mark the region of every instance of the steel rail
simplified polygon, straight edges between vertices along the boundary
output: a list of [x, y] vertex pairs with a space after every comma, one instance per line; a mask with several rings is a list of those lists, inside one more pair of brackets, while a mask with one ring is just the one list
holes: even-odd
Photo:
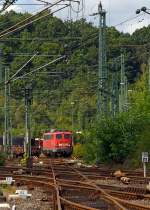
[[[116, 180], [116, 177], [112, 177], [112, 175], [104, 174], [99, 175], [99, 170], [96, 171], [98, 172], [93, 172], [95, 173], [94, 175], [92, 170], [90, 172], [89, 169], [85, 173], [85, 171], [83, 172], [79, 169], [84, 175], [88, 177], [87, 178], [96, 180], [103, 180], [107, 181], [112, 180]], [[130, 178], [130, 184], [134, 184], [145, 185], [149, 183], [150, 181], [150, 177], [145, 178], [143, 177], [139, 177], [140, 175], [138, 176], [128, 176], [126, 177]], [[40, 172], [41, 175], [48, 175], [50, 173], [50, 169], [47, 167], [42, 166], [42, 169], [39, 169], [39, 167], [35, 167], [37, 166], [33, 167], [32, 171], [36, 173]], [[69, 171], [68, 168], [62, 168], [60, 167], [58, 171], [62, 173], [58, 173], [58, 178], [59, 176], [59, 175], [65, 177], [65, 174], [68, 174], [70, 176], [77, 176], [72, 172], [74, 171]], [[21, 167], [0, 167], [0, 169], [10, 171], [16, 170], [20, 168]], [[23, 168], [23, 170], [28, 170], [27, 168]], [[99, 185], [98, 183], [95, 184]]]
[[[104, 184], [99, 184], [97, 185], [106, 191], [109, 192], [114, 195], [116, 194], [118, 197], [122, 197], [125, 198], [130, 196], [135, 198], [137, 197], [145, 199], [149, 199], [150, 201], [150, 196], [146, 196], [145, 193], [146, 193], [146, 189], [142, 188], [134, 188], [134, 187], [130, 189], [130, 186], [128, 190], [128, 187], [116, 186]], [[79, 188], [88, 189], [92, 189], [94, 190], [95, 188], [91, 186], [89, 186], [89, 183], [79, 181], [75, 180], [71, 180], [59, 179], [57, 177], [57, 182], [59, 186], [67, 186]], [[43, 171], [41, 175], [38, 171], [38, 175], [40, 175], [40, 181], [41, 180], [46, 181], [50, 183], [52, 183], [54, 182], [53, 178], [49, 177], [49, 173], [44, 174], [44, 177], [43, 175]], [[36, 178], [37, 179], [39, 179], [39, 177], [33, 170], [32, 172], [33, 178], [31, 175], [30, 179], [33, 180]], [[16, 178], [21, 177], [26, 177], [26, 175], [12, 175]], [[4, 174], [4, 173], [0, 175], [0, 178], [6, 176], [10, 176], [10, 174]], [[31, 174], [31, 171], [30, 172]]]
[[[13, 175], [12, 177], [16, 179], [16, 181], [20, 181], [24, 183], [29, 183], [30, 185], [30, 183], [40, 186], [50, 187], [54, 190], [56, 191], [57, 188], [54, 180], [53, 179], [54, 183], [52, 183], [48, 182], [47, 177], [46, 181], [44, 177], [40, 177], [20, 175]], [[70, 206], [74, 208], [76, 210], [80, 209], [81, 210], [97, 210], [99, 209], [89, 207], [76, 203], [70, 201], [61, 197], [60, 195], [59, 198], [65, 205]], [[44, 181], [41, 181], [41, 179], [44, 179]], [[4, 177], [8, 176], [6, 175], [4, 176], [2, 177]], [[59, 206], [58, 205], [58, 210], [59, 210]]]
[[[129, 197], [130, 200], [132, 196], [133, 199], [138, 198], [150, 200], [150, 196], [148, 196], [143, 194], [128, 192], [118, 190], [114, 190], [112, 185], [112, 189], [102, 188], [106, 186], [105, 185], [101, 185], [101, 188], [105, 189], [108, 192], [113, 195], [124, 198]], [[89, 183], [87, 183], [79, 181], [68, 180], [62, 179], [58, 179], [57, 177], [57, 182], [59, 186], [64, 187], [80, 188], [84, 189], [95, 190], [95, 188], [93, 186], [89, 186]], [[33, 177], [31, 176], [29, 177], [31, 181], [35, 179], [38, 180], [43, 181], [47, 181], [47, 182], [52, 184], [54, 183], [54, 179], [53, 178], [49, 178], [47, 173], [47, 175], [46, 177], [40, 176], [41, 177], [37, 176], [34, 175]], [[24, 175], [13, 175], [13, 177], [17, 179], [18, 178], [25, 178], [28, 176]], [[11, 176], [8, 174], [1, 174], [0, 177], [1, 178], [8, 176]], [[31, 173], [34, 174], [34, 173], [35, 172]]]
[[140, 204], [135, 204], [128, 201], [125, 201], [121, 199], [117, 198], [115, 198], [118, 202], [122, 203], [122, 204], [131, 210], [150, 210], [150, 207], [149, 206], [145, 206]]
[[53, 167], [51, 160], [50, 163], [53, 176], [54, 185], [56, 190], [57, 200], [57, 202], [58, 210], [62, 210], [60, 198], [59, 189], [57, 183], [56, 178]]
[[65, 204], [69, 205], [71, 207], [76, 207], [76, 210], [82, 210], [80, 209], [85, 210], [101, 210], [99, 209], [89, 207], [79, 204], [73, 202], [66, 199], [62, 197], [60, 197], [61, 201]]
[[[36, 177], [21, 175], [13, 175], [13, 176], [16, 180], [17, 181], [21, 181], [26, 183], [30, 183], [40, 186], [46, 186], [51, 187], [51, 188], [56, 190], [54, 183], [52, 183], [48, 182], [48, 178], [45, 180], [45, 177]], [[118, 202], [120, 202], [124, 205], [130, 209], [139, 210], [150, 210], [150, 207], [145, 206], [138, 204], [136, 204], [126, 201], [121, 200], [123, 199], [115, 198]], [[90, 207], [86, 207], [83, 205], [78, 204], [63, 198], [60, 195], [60, 200], [66, 202], [66, 204], [76, 207], [81, 207], [79, 208], [75, 208], [78, 209], [82, 210], [86, 209], [97, 210], [95, 209]], [[106, 199], [107, 197], [110, 203], [110, 196], [105, 196]], [[85, 187], [81, 186], [80, 188], [82, 189], [86, 189]], [[95, 190], [94, 186], [93, 188], [88, 188], [94, 190]], [[72, 187], [80, 187], [78, 186], [69, 186]], [[122, 208], [119, 208], [119, 210], [122, 210]], [[41, 181], [42, 178], [44, 181]], [[4, 176], [5, 177], [8, 175]]]
[[[104, 191], [100, 188], [99, 190], [99, 187], [91, 182], [91, 184], [89, 181], [89, 185], [94, 186], [92, 187], [96, 187], [96, 189], [101, 191], [102, 190], [103, 194], [105, 197], [106, 198], [108, 198], [108, 200], [111, 198], [116, 201], [116, 204], [123, 204], [120, 206], [122, 209], [122, 205], [125, 206], [125, 208], [123, 206], [123, 210], [124, 209], [129, 208], [130, 210], [134, 209], [135, 210], [150, 210], [150, 207], [145, 206], [140, 204], [135, 204], [128, 201], [125, 201], [119, 198], [117, 198], [113, 196], [112, 196], [108, 193], [105, 191]], [[88, 181], [88, 180], [90, 181], [88, 178], [77, 170], [71, 167], [72, 169], [72, 170], [76, 171], [76, 173], [80, 174], [80, 175]]]
[[[15, 178], [16, 182], [19, 181], [23, 182], [23, 184], [27, 183], [31, 184], [30, 183], [37, 185], [41, 187], [41, 186], [50, 187], [56, 191], [56, 186], [54, 182], [52, 183], [48, 182], [48, 178], [45, 179], [44, 177], [29, 176], [23, 175], [13, 175], [13, 178]], [[75, 210], [98, 210], [98, 209], [90, 207], [85, 206], [85, 205], [73, 202], [68, 200], [64, 198], [59, 195], [60, 202], [61, 200], [65, 206], [69, 206], [71, 207]], [[80, 189], [85, 190], [86, 188], [83, 188], [80, 187]], [[8, 176], [7, 175], [3, 176], [4, 177]], [[87, 188], [88, 189], [88, 190], [92, 188]], [[73, 186], [76, 187], [78, 186]], [[94, 190], [96, 189], [91, 189]], [[54, 204], [55, 206], [55, 201]], [[69, 210], [71, 209], [70, 207]], [[70, 187], [72, 187], [71, 185]], [[59, 206], [58, 209], [59, 210]], [[57, 203], [58, 205], [58, 202]]]
[[73, 170], [88, 182], [90, 186], [91, 185], [92, 186], [101, 193], [101, 195], [105, 196], [103, 197], [107, 199], [107, 201], [112, 202], [115, 206], [116, 204], [116, 208], [117, 207], [121, 210], [126, 210], [126, 208], [122, 206], [119, 202], [116, 201], [114, 197], [110, 195], [104, 190], [99, 187], [95, 184], [90, 181], [92, 180], [89, 180], [86, 176], [81, 173], [76, 169], [70, 166], [69, 167]]
[[[51, 186], [52, 190], [54, 188], [56, 192], [56, 190], [53, 182], [53, 178], [44, 177], [39, 176], [35, 176], [17, 175], [11, 175], [18, 180], [23, 181], [27, 181], [34, 184], [39, 184], [41, 186]], [[69, 180], [72, 184], [72, 185], [67, 185], [63, 183], [64, 181], [57, 179], [58, 186], [63, 187], [68, 187], [73, 188], [78, 187], [82, 190], [95, 190], [95, 186], [92, 186], [91, 183], [92, 183], [91, 180], [89, 180], [85, 183], [86, 182], [81, 182], [86, 186], [79, 186], [79, 184], [77, 185], [78, 181]], [[138, 204], [136, 204], [126, 201], [121, 200], [123, 199], [115, 198], [116, 202], [117, 201], [126, 207], [130, 209], [147, 210], [149, 210], [150, 208], [150, 207], [145, 206]], [[107, 198], [108, 200], [106, 201], [110, 202], [110, 196], [107, 197], [107, 195], [102, 195], [100, 194], [102, 198], [104, 196], [105, 200]], [[4, 175], [4, 174], [2, 175], [6, 177], [9, 174]], [[109, 196], [109, 193], [106, 189], [106, 191], [108, 194]], [[62, 201], [61, 197], [58, 198]], [[73, 183], [74, 182], [76, 185], [73, 185]], [[66, 200], [68, 201], [66, 202], [72, 202], [70, 201]], [[40, 170], [38, 171], [42, 171], [44, 170]], [[62, 184], [60, 183], [58, 182], [62, 182]], [[148, 199], [150, 198], [145, 197]], [[99, 192], [99, 190], [96, 191]], [[77, 208], [78, 207], [74, 208], [77, 209]], [[56, 175], [55, 178], [56, 180]], [[65, 180], [66, 181], [67, 183], [67, 180]], [[122, 194], [124, 193], [119, 193]], [[89, 185], [89, 189], [88, 187]], [[119, 209], [121, 209], [120, 207]], [[10, 167], [9, 168], [10, 170]], [[114, 200], [114, 197], [113, 198]], [[72, 204], [73, 206], [73, 203]]]
[[142, 199], [146, 200], [150, 200], [150, 196], [142, 194], [128, 192], [124, 192], [112, 190], [107, 190], [107, 192], [110, 192], [108, 193], [114, 196], [122, 199], [122, 198], [126, 200], [142, 200], [140, 199], [144, 200]]
[[[112, 205], [112, 202], [115, 206], [116, 207], [120, 210], [126, 210], [126, 208], [125, 208], [115, 200], [114, 201], [113, 197], [106, 193], [106, 192], [95, 185], [90, 184], [92, 185], [90, 186], [93, 186], [96, 190], [100, 191], [100, 197], [102, 200], [102, 196], [106, 202], [107, 200], [107, 203], [111, 203]], [[79, 172], [75, 169], [69, 166], [69, 168], [68, 166], [68, 164], [66, 164], [69, 169], [70, 167], [70, 169], [74, 171], [87, 181], [89, 182], [90, 181], [91, 183], [91, 180], [90, 180], [85, 176]], [[51, 164], [52, 166], [52, 161]]]

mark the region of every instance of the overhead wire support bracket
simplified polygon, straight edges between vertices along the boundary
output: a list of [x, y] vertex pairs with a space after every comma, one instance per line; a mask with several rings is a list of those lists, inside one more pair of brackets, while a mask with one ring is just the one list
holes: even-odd
[[10, 77], [9, 80], [7, 80], [5, 84], [7, 84], [11, 82], [22, 70], [22, 69], [28, 65], [36, 56], [38, 53], [37, 51], [23, 66], [17, 70], [15, 74]]
[[13, 81], [19, 80], [17, 79], [23, 78], [36, 72], [46, 67], [59, 61], [66, 58], [66, 55], [64, 55], [56, 59], [49, 62], [50, 63], [45, 64], [42, 66], [33, 70], [32, 71], [27, 73], [23, 75], [22, 76], [21, 78], [21, 76], [13, 79]]
[[36, 1], [44, 3], [46, 5], [52, 4], [52, 3], [42, 0], [36, 0]]

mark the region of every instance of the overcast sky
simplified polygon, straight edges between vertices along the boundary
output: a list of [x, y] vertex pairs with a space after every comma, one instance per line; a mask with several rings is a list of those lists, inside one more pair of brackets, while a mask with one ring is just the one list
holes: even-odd
[[[121, 22], [132, 17], [136, 16], [135, 11], [143, 6], [145, 6], [150, 9], [150, 0], [102, 0], [103, 7], [106, 9], [107, 13], [107, 25], [116, 25]], [[117, 28], [118, 30], [131, 33], [137, 28], [142, 28], [140, 27], [146, 26], [150, 24], [150, 15], [143, 14], [143, 15], [133, 20], [120, 25]], [[98, 17], [94, 17], [90, 16], [92, 13], [97, 12], [98, 2], [99, 4], [100, 0], [85, 0], [84, 17], [86, 17], [88, 21], [94, 22], [94, 24], [98, 24]], [[21, 11], [23, 12], [28, 11], [32, 12], [42, 7], [43, 6], [24, 6], [17, 5], [12, 7], [17, 11]], [[58, 13], [57, 16], [58, 16], [64, 19], [67, 19], [69, 14], [68, 9]], [[17, 4], [18, 3], [36, 3], [39, 1], [33, 0], [18, 0]], [[77, 16], [77, 14], [72, 11], [72, 16], [73, 14], [74, 19], [81, 17], [81, 12], [79, 16]], [[75, 5], [72, 5], [74, 10], [77, 10], [77, 4], [73, 4]], [[56, 0], [49, 0], [49, 2], [56, 2]]]

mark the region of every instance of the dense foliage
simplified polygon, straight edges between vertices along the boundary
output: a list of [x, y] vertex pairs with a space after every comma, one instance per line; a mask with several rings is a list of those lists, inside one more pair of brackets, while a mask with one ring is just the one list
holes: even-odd
[[[107, 161], [123, 162], [129, 158], [131, 154], [136, 154], [137, 150], [139, 155], [141, 151], [140, 140], [143, 141], [148, 138], [149, 132], [149, 126], [148, 113], [150, 101], [147, 84], [147, 63], [149, 55], [149, 44], [147, 44], [149, 40], [150, 27], [138, 30], [132, 35], [122, 33], [118, 31], [113, 27], [107, 28], [107, 43], [108, 67], [112, 73], [118, 64], [114, 64], [114, 60], [123, 52], [125, 53], [126, 74], [131, 87], [133, 90], [129, 97], [129, 104], [130, 109], [128, 113], [121, 114], [114, 119], [106, 119], [99, 121], [96, 120], [97, 106], [97, 93], [98, 75], [97, 71], [98, 65], [98, 29], [84, 20], [79, 20], [75, 22], [63, 21], [50, 15], [45, 19], [37, 22], [20, 31], [1, 39], [1, 46], [2, 52], [1, 63], [2, 77], [1, 81], [4, 81], [4, 69], [8, 64], [10, 68], [10, 76], [12, 75], [38, 51], [38, 55], [19, 73], [20, 78], [24, 74], [29, 72], [63, 55], [66, 55], [65, 59], [50, 65], [33, 74], [27, 76], [21, 79], [11, 82], [11, 101], [12, 135], [24, 135], [25, 132], [24, 127], [25, 109], [24, 102], [24, 90], [26, 85], [31, 83], [33, 90], [32, 119], [31, 117], [32, 129], [32, 136], [39, 137], [44, 130], [55, 127], [82, 131], [82, 139], [78, 135], [76, 139], [85, 145], [81, 152], [87, 161]], [[0, 32], [6, 28], [31, 15], [28, 14], [18, 14], [12, 11], [0, 16]], [[4, 111], [0, 112], [0, 131], [2, 137], [4, 128]], [[4, 103], [4, 90], [2, 85], [0, 101], [2, 111]], [[148, 143], [145, 149], [149, 148]]]
[[2, 152], [0, 154], [0, 166], [4, 166], [5, 164], [6, 158], [6, 154]]

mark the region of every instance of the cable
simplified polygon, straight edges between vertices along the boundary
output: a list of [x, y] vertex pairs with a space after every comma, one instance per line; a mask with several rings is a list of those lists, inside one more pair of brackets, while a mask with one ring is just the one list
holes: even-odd
[[[28, 57], [33, 55], [33, 53], [10, 53], [6, 55], [10, 56], [9, 55], [11, 56], [22, 57]], [[37, 57], [52, 57], [58, 55], [56, 56], [61, 56], [61, 54], [37, 54]]]
[[[66, 58], [66, 54], [65, 56], [62, 56], [53, 61], [51, 61], [43, 66], [40, 67], [24, 75], [23, 76], [23, 77], [31, 74], [34, 73], [34, 72], [39, 70], [45, 67], [58, 61], [59, 60], [64, 59], [62, 58]], [[77, 48], [83, 47], [79, 45], [75, 47], [74, 45], [74, 49], [79, 49]], [[90, 40], [85, 40], [88, 41]], [[14, 81], [17, 79], [13, 80]], [[95, 36], [94, 38], [96, 38]], [[89, 37], [88, 36], [88, 38], [89, 38]], [[72, 48], [72, 50], [73, 50], [73, 49]]]
[[2, 39], [0, 40], [1, 42], [16, 41], [33, 41], [31, 42], [37, 41], [35, 42], [40, 41], [53, 41], [50, 43], [54, 42], [52, 43], [56, 43], [56, 41], [68, 40], [72, 39], [70, 40], [81, 40], [81, 37], [64, 37], [50, 38], [45, 38], [37, 37], [33, 38], [35, 37], [31, 38], [25, 38], [27, 39], [23, 38], [15, 37], [17, 38], [8, 38]]
[[[7, 24], [10, 24], [10, 20], [8, 20], [8, 21], [2, 24], [0, 24], [0, 27], [3, 28], [4, 28], [5, 24], [7, 27]], [[36, 11], [32, 12], [32, 16], [35, 12], [36, 13], [43, 10], [43, 6], [42, 8], [37, 10], [36, 8]], [[21, 13], [20, 16], [21, 14], [20, 20], [22, 16], [25, 20], [24, 14]], [[21, 4], [13, 4], [16, 5], [23, 5]], [[2, 17], [4, 16], [5, 18], [5, 13]], [[0, 5], [1, 5], [1, 4], [0, 3]], [[27, 5], [28, 5], [28, 4], [27, 3]], [[33, 3], [33, 5], [34, 5], [34, 4]], [[31, 4], [31, 6], [32, 6], [32, 5]], [[30, 16], [31, 18], [31, 15]], [[2, 30], [2, 29], [1, 28], [1, 30]]]
[[42, 0], [35, 0], [41, 2], [42, 2], [46, 5], [47, 3], [47, 5], [52, 3]]
[[18, 31], [18, 30], [23, 28], [39, 20], [53, 14], [69, 6], [67, 5], [62, 8], [58, 9], [55, 11], [49, 14], [44, 15], [34, 20], [19, 27], [4, 34], [0, 35], [0, 39], [1, 38], [5, 36], [14, 32]]
[[47, 8], [48, 10], [50, 6], [48, 6], [48, 7], [44, 9], [36, 14], [29, 17], [24, 20], [21, 21], [10, 27], [6, 29], [1, 32], [0, 31], [0, 35], [1, 35], [8, 31], [21, 24], [39, 15], [46, 11], [47, 11]]
[[144, 15], [142, 14], [138, 15], [135, 16], [127, 19], [126, 20], [119, 23], [113, 26], [116, 27], [130, 21], [142, 16]]
[[39, 12], [34, 15], [33, 15], [29, 17], [24, 20], [23, 20], [16, 24], [8, 28], [1, 32], [0, 31], [0, 35], [5, 34], [5, 32], [6, 32], [12, 29], [13, 31], [13, 28], [21, 24], [26, 22], [27, 21], [28, 21], [33, 18], [34, 18], [39, 15], [43, 13], [52, 7], [56, 5], [62, 1], [63, 0], [59, 0], [58, 2], [48, 6], [46, 8]]
[[[62, 58], [66, 58], [66, 54], [65, 56], [62, 56], [53, 61], [50, 62], [46, 64], [45, 65], [38, 68], [28, 73], [26, 73], [25, 75], [21, 76], [24, 77], [33, 73], [45, 67], [58, 61], [59, 60], [64, 59]], [[83, 46], [81, 45], [77, 45], [76, 47], [75, 45], [73, 49], [72, 47], [72, 50], [76, 50], [80, 48], [81, 47]], [[14, 81], [20, 78], [22, 77], [20, 77], [18, 78], [17, 78], [11, 81]], [[90, 36], [86, 37], [89, 39]], [[90, 35], [96, 34], [94, 33]], [[96, 37], [98, 36], [94, 37], [94, 38], [98, 38]], [[90, 40], [86, 40], [84, 41], [88, 41]]]
[[1, 13], [7, 9], [14, 3], [15, 3], [16, 0], [8, 0], [10, 1], [7, 0], [6, 1], [3, 5], [2, 9], [0, 10], [0, 14]]

